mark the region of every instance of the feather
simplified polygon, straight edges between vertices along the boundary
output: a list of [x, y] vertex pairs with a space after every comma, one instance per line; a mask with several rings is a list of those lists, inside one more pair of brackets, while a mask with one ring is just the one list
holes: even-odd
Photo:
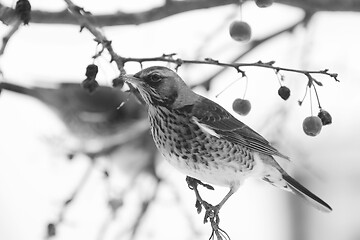
[[218, 138], [220, 138], [220, 136], [212, 129], [206, 125], [204, 124], [199, 123], [199, 120], [195, 117], [192, 118], [192, 119], [195, 123], [196, 124], [197, 124], [202, 131]]
[[280, 153], [278, 150], [271, 146], [269, 142], [259, 134], [233, 116], [222, 107], [216, 103], [208, 99], [204, 98], [200, 98], [191, 108], [191, 112], [193, 116], [193, 119], [196, 119], [196, 123], [202, 127], [199, 128], [205, 129], [210, 134], [215, 136], [224, 138], [236, 144], [242, 145], [252, 150], [263, 154], [270, 155], [275, 155], [283, 158], [288, 160], [290, 158]]
[[319, 210], [325, 212], [330, 212], [333, 210], [332, 209], [327, 203], [311, 192], [290, 176], [287, 173], [283, 172], [282, 175], [283, 175], [283, 179], [287, 182], [292, 191], [301, 198], [305, 200], [313, 206]]

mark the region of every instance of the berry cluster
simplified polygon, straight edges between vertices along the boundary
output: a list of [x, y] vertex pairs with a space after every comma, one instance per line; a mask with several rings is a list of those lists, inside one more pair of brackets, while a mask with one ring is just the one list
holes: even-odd
[[26, 25], [28, 24], [30, 20], [31, 6], [29, 1], [27, 0], [19, 0], [16, 2], [15, 11], [16, 13], [24, 24]]
[[321, 108], [317, 116], [310, 116], [304, 119], [303, 124], [303, 129], [306, 134], [310, 136], [315, 136], [319, 134], [322, 128], [322, 126], [328, 125], [332, 123], [332, 118], [330, 114], [326, 111], [322, 109]]
[[[319, 134], [323, 126], [328, 125], [332, 123], [332, 118], [330, 114], [325, 110], [321, 107], [318, 94], [316, 88], [314, 84], [315, 83], [320, 86], [322, 86], [322, 84], [313, 78], [308, 74], [309, 81], [306, 90], [304, 98], [300, 102], [299, 100], [299, 105], [301, 105], [305, 98], [309, 89], [310, 94], [311, 114], [312, 112], [312, 103], [311, 90], [314, 89], [316, 95], [317, 103], [318, 101], [319, 112], [317, 116], [313, 116], [313, 114], [310, 116], [305, 118], [303, 122], [303, 130], [305, 134], [311, 136], [315, 136]], [[233, 101], [232, 107], [234, 111], [240, 115], [245, 116], [250, 112], [251, 108], [251, 104], [249, 100], [244, 99], [247, 88], [246, 86], [243, 98], [238, 98]], [[280, 87], [278, 90], [278, 95], [285, 101], [289, 99], [291, 91], [288, 87], [282, 85], [281, 81], [284, 81], [284, 76], [279, 74], [279, 71], [275, 71], [279, 79]]]
[[[235, 20], [230, 24], [229, 31], [231, 38], [232, 38], [236, 41], [242, 42], [246, 42], [250, 40], [251, 38], [251, 33], [252, 33], [250, 25], [246, 22], [241, 20]], [[256, 5], [261, 8], [263, 8], [268, 7], [272, 5], [274, 1], [272, 0], [255, 0]], [[240, 3], [240, 8], [242, 7], [242, 3]]]
[[91, 64], [87, 66], [85, 76], [86, 74], [86, 78], [81, 84], [82, 87], [87, 90], [91, 93], [95, 91], [99, 85], [98, 83], [95, 79], [98, 72], [98, 66], [94, 64]]
[[[318, 82], [309, 75], [308, 74], [309, 80], [308, 87], [311, 93], [311, 89], [313, 86], [318, 102], [319, 108], [319, 112], [317, 116], [312, 115], [304, 119], [303, 124], [303, 129], [305, 133], [310, 136], [315, 136], [319, 134], [323, 126], [327, 125], [332, 123], [332, 118], [330, 114], [326, 111], [322, 109], [319, 102], [319, 98], [315, 87], [313, 84], [314, 82], [320, 86], [322, 84]], [[246, 42], [250, 40], [252, 31], [250, 26], [247, 22], [240, 20], [234, 20], [230, 25], [229, 29], [230, 37], [236, 41], [242, 42]], [[244, 116], [248, 114], [251, 109], [251, 105], [250, 101], [245, 99], [238, 98], [233, 101], [232, 107], [234, 111], [240, 115]], [[278, 95], [284, 100], [289, 99], [291, 92], [289, 88], [281, 84], [280, 80], [283, 80], [283, 76], [281, 74], [279, 79], [280, 87], [278, 90]], [[263, 8], [271, 6], [275, 0], [255, 0], [256, 5], [260, 8]], [[279, 78], [279, 72], [277, 69], [276, 73]], [[240, 2], [240, 11], [242, 7], [242, 2]], [[298, 102], [301, 106], [303, 100]], [[310, 102], [312, 101], [310, 93]], [[307, 90], [305, 94], [306, 97]]]

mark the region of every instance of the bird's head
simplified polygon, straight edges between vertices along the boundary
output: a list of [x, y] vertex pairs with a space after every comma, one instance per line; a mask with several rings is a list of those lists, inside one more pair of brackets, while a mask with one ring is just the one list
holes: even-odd
[[164, 106], [170, 108], [175, 108], [183, 106], [189, 103], [195, 99], [198, 95], [193, 92], [184, 82], [179, 75], [170, 69], [166, 67], [158, 66], [154, 66], [145, 69], [133, 75], [125, 75], [125, 81], [128, 82], [138, 89], [145, 102], [149, 105], [154, 106]]

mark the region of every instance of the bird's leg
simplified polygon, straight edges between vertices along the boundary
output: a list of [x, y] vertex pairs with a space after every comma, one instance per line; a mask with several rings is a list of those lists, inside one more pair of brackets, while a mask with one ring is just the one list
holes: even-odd
[[221, 208], [225, 203], [233, 194], [236, 190], [235, 191], [233, 187], [231, 187], [229, 192], [227, 194], [222, 200], [222, 201], [214, 207], [218, 208], [218, 212]]

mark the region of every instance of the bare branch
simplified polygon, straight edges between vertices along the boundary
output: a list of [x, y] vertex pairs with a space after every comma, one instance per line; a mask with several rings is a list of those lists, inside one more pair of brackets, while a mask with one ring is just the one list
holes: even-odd
[[[84, 16], [87, 20], [93, 22], [94, 25], [101, 26], [134, 25], [160, 20], [173, 15], [194, 10], [203, 9], [232, 4], [237, 4], [237, 0], [198, 0], [194, 1], [189, 0], [185, 1], [171, 1], [171, 3], [162, 5], [162, 6], [153, 8], [142, 12], [130, 13], [119, 12], [101, 15], [92, 15]], [[78, 24], [77, 20], [73, 15], [66, 11], [54, 12], [50, 12], [35, 10], [31, 12], [31, 22], [34, 23], [59, 24]], [[4, 22], [8, 22], [14, 13], [14, 10], [6, 7], [0, 3], [0, 20]], [[12, 13], [5, 16], [1, 16], [1, 11], [5, 8]]]
[[265, 62], [260, 61], [253, 63], [233, 63], [221, 62], [217, 60], [210, 58], [206, 58], [203, 60], [189, 60], [178, 58], [177, 59], [173, 58], [174, 54], [168, 55], [164, 53], [161, 57], [141, 58], [122, 58], [122, 62], [125, 64], [127, 62], [137, 62], [141, 64], [144, 62], [156, 62], [156, 61], [173, 63], [177, 65], [175, 68], [179, 67], [183, 64], [200, 64], [213, 65], [217, 66], [234, 68], [238, 72], [245, 76], [245, 71], [239, 68], [250, 67], [257, 67], [274, 69], [277, 73], [280, 71], [293, 72], [303, 74], [307, 77], [311, 77], [311, 74], [321, 74], [326, 75], [332, 78], [336, 81], [339, 81], [337, 77], [339, 76], [335, 73], [328, 73], [328, 69], [322, 70], [304, 70], [288, 68], [280, 67], [274, 65], [275, 61]]
[[[203, 60], [188, 60], [179, 58], [175, 59], [175, 53], [169, 54], [164, 54], [159, 57], [143, 58], [123, 57], [115, 53], [111, 45], [111, 41], [107, 40], [105, 36], [83, 16], [90, 14], [83, 9], [73, 4], [71, 0], [64, 0], [68, 5], [69, 10], [77, 19], [82, 28], [88, 29], [96, 38], [95, 40], [103, 45], [103, 47], [107, 49], [112, 59], [111, 61], [115, 61], [121, 74], [125, 74], [124, 65], [128, 62], [138, 62], [140, 65], [144, 62], [154, 62], [159, 61], [164, 62], [168, 62], [176, 64], [175, 70], [183, 64], [198, 64], [215, 65], [217, 66], [234, 68], [238, 72], [245, 76], [245, 72], [239, 68], [248, 67], [258, 67], [274, 69], [277, 73], [280, 71], [294, 72], [304, 74], [309, 78], [310, 74], [323, 74], [331, 77], [338, 81], [336, 73], [329, 73], [327, 69], [318, 71], [311, 71], [286, 68], [274, 66], [275, 61], [264, 63], [260, 61], [253, 63], [230, 63], [222, 62], [210, 58], [206, 58]], [[265, 41], [284, 32], [292, 31], [296, 26], [302, 23], [307, 22], [311, 15], [306, 14], [303, 19], [291, 26], [254, 43], [253, 48]]]
[[46, 239], [50, 239], [52, 237], [56, 235], [57, 227], [58, 229], [59, 225], [63, 223], [65, 215], [70, 206], [79, 194], [80, 192], [88, 181], [90, 176], [93, 171], [94, 167], [95, 166], [93, 161], [90, 161], [90, 163], [83, 174], [78, 184], [68, 199], [64, 201], [56, 220], [48, 224], [47, 229], [48, 229]]
[[77, 20], [81, 27], [80, 31], [84, 28], [88, 29], [92, 35], [93, 34], [95, 36], [95, 40], [105, 48], [106, 48], [109, 53], [111, 57], [111, 62], [114, 60], [121, 74], [125, 74], [125, 71], [123, 67], [124, 63], [122, 62], [122, 58], [117, 55], [113, 49], [110, 41], [92, 24], [86, 16], [91, 16], [90, 14], [83, 9], [74, 4], [71, 0], [64, 0], [67, 4], [70, 12]]
[[2, 40], [2, 44], [0, 50], [0, 56], [4, 54], [5, 50], [6, 47], [8, 42], [13, 35], [19, 28], [22, 22], [20, 19], [17, 19], [13, 24], [11, 27], [9, 32], [4, 36]]
[[315, 11], [313, 12], [322, 11], [348, 11], [355, 12], [360, 11], [360, 1], [358, 0], [349, 0], [345, 1], [333, 0], [276, 0], [276, 2], [287, 5], [301, 8], [305, 10], [306, 11]]
[[[99, 26], [136, 25], [159, 20], [178, 14], [190, 11], [234, 4], [238, 4], [238, 1], [234, 0], [198, 0], [194, 1], [188, 0], [183, 1], [168, 1], [164, 5], [140, 12], [132, 13], [117, 12], [108, 14], [85, 16], [89, 21], [93, 21], [94, 25]], [[360, 11], [360, 0], [349, 0], [345, 1], [331, 0], [280, 0], [276, 0], [277, 3], [283, 4], [300, 8], [306, 11], [311, 11], [315, 12], [320, 11], [352, 11], [356, 12]], [[73, 15], [66, 11], [53, 12], [34, 10], [31, 14], [32, 18], [31, 23], [57, 24], [77, 24], [77, 20]], [[12, 23], [15, 13], [14, 9], [7, 7], [0, 3], [0, 20], [6, 24]]]

